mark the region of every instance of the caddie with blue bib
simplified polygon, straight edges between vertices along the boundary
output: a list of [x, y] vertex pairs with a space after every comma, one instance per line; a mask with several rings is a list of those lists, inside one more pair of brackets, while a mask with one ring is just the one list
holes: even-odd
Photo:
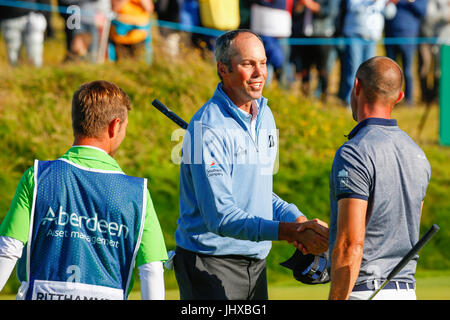
[[35, 161], [35, 185], [33, 207], [31, 214], [29, 239], [19, 264], [18, 276], [23, 285], [17, 298], [39, 300], [87, 300], [108, 299], [120, 300], [126, 297], [144, 224], [146, 197], [146, 179], [128, 176], [121, 172], [84, 168], [65, 159], [60, 159], [53, 161]]
[[17, 275], [22, 284], [18, 291], [17, 299], [56, 300], [86, 300], [107, 299], [122, 300], [128, 298], [134, 283], [134, 266], [139, 270], [141, 298], [145, 300], [165, 300], [165, 292], [163, 262], [168, 259], [163, 235], [147, 184], [147, 179], [127, 176], [114, 158], [116, 153], [126, 136], [131, 100], [125, 92], [111, 81], [95, 80], [81, 85], [74, 93], [72, 99], [72, 115], [73, 145], [55, 161], [36, 161], [22, 174], [8, 212], [0, 225], [0, 293], [19, 260]]

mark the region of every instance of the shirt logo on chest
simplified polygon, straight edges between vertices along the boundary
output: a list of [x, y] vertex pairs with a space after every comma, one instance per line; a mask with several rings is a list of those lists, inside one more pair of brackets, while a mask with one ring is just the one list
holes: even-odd
[[269, 135], [268, 138], [268, 147], [270, 148], [275, 146], [274, 138], [273, 135]]

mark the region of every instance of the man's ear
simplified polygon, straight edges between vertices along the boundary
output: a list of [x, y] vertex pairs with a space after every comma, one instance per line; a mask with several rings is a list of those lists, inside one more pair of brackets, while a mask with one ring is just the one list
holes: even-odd
[[354, 84], [355, 96], [359, 96], [361, 89], [361, 85], [358, 78], [355, 78]]
[[395, 101], [394, 105], [400, 102], [404, 97], [404, 92], [402, 91], [400, 91], [396, 101]]
[[217, 65], [217, 71], [222, 78], [223, 78], [224, 75], [229, 72], [228, 67], [228, 66], [221, 62], [218, 62]]
[[121, 120], [118, 118], [114, 118], [110, 123], [108, 127], [108, 134], [110, 138], [113, 138], [118, 135], [119, 130], [121, 125]]

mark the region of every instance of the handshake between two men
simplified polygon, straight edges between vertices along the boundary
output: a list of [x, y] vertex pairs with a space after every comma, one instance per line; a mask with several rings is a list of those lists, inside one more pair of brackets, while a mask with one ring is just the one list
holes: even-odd
[[280, 222], [279, 227], [279, 240], [284, 240], [292, 244], [304, 254], [310, 254], [317, 255], [328, 250], [328, 236], [329, 230], [327, 224], [319, 219], [308, 220], [303, 216], [297, 219], [296, 222], [290, 223], [284, 222]]

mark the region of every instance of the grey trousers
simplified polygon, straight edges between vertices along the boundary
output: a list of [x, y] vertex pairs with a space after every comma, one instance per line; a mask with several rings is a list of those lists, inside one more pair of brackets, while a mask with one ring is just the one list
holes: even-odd
[[267, 300], [268, 296], [266, 270], [266, 260], [254, 259], [243, 256], [236, 256], [232, 255], [222, 256], [215, 256], [196, 253], [177, 247], [174, 259], [174, 267], [176, 279], [178, 283], [181, 300]]

